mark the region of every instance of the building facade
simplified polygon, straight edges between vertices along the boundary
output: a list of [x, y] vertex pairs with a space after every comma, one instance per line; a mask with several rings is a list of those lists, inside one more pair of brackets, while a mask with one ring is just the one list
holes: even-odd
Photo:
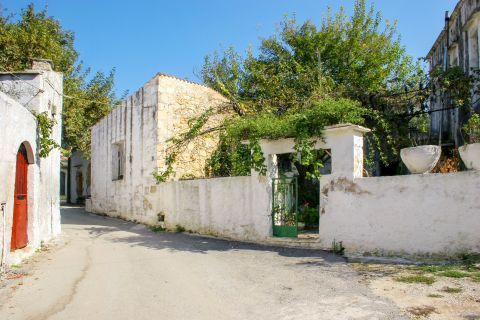
[[[152, 206], [146, 197], [155, 183], [154, 173], [163, 172], [167, 167], [167, 157], [173, 146], [169, 139], [183, 133], [187, 132], [192, 124], [190, 120], [214, 110], [203, 128], [213, 128], [221, 122], [226, 114], [222, 113], [229, 101], [219, 93], [205, 86], [164, 74], [157, 74], [140, 89], [122, 102], [115, 109], [92, 128], [91, 177], [91, 211], [149, 223], [144, 212]], [[173, 180], [185, 179], [205, 176], [206, 161], [215, 150], [218, 143], [218, 133], [213, 132], [197, 138], [182, 147], [173, 166], [174, 171]]]
[[66, 163], [67, 180], [66, 197], [67, 202], [73, 204], [84, 204], [86, 199], [90, 197], [91, 193], [91, 163], [84, 155], [81, 151], [73, 151], [71, 155]]
[[63, 102], [63, 75], [53, 71], [51, 62], [44, 60], [34, 60], [31, 70], [12, 73], [0, 73], [0, 175], [2, 179], [0, 186], [1, 240], [0, 244], [2, 265], [16, 263], [31, 253], [45, 241], [60, 233], [60, 150], [54, 149], [45, 157], [40, 157], [39, 152], [38, 122], [35, 114], [45, 113], [49, 118], [56, 120], [50, 137], [60, 145], [61, 141], [61, 117]]
[[[480, 55], [479, 51], [480, 33], [480, 0], [460, 0], [450, 16], [447, 11], [445, 18], [445, 28], [440, 34], [427, 56], [431, 71], [437, 68], [445, 70], [452, 67], [459, 67], [463, 69], [465, 73], [470, 74], [480, 66]], [[431, 115], [431, 134], [438, 137], [442, 145], [458, 146], [462, 144], [462, 139], [461, 128], [467, 119], [468, 113], [465, 109], [452, 108], [446, 96], [438, 94], [431, 97], [430, 103]], [[480, 104], [477, 96], [472, 97], [473, 108], [477, 110]]]

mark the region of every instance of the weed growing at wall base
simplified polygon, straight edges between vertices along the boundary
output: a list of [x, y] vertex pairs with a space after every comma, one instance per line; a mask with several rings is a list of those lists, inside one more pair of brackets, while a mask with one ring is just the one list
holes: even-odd
[[182, 226], [177, 224], [175, 230], [175, 232], [180, 233], [186, 232], [185, 231], [186, 229]]
[[162, 226], [160, 225], [152, 225], [154, 226], [149, 226], [149, 229], [154, 232], [163, 232], [167, 230]]
[[331, 252], [335, 254], [341, 255], [345, 254], [344, 253], [345, 247], [344, 249], [342, 241], [338, 242], [334, 239], [332, 243]]

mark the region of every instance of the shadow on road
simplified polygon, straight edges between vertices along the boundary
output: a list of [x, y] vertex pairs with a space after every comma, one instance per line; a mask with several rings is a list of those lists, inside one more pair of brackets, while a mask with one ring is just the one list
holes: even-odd
[[[62, 224], [64, 227], [71, 226], [83, 226], [82, 229], [87, 231], [94, 237], [105, 236], [104, 239], [114, 242], [118, 242], [125, 243], [131, 246], [139, 246], [157, 250], [185, 251], [202, 254], [212, 251], [229, 251], [236, 250], [272, 252], [284, 257], [291, 257], [310, 258], [313, 260], [297, 263], [300, 265], [313, 267], [318, 266], [327, 267], [337, 263], [344, 263], [345, 259], [325, 251], [306, 249], [289, 248], [267, 245], [248, 243], [230, 240], [217, 239], [194, 234], [166, 232], [155, 232], [151, 231], [143, 225], [118, 219], [86, 213], [82, 208], [74, 207], [62, 207]], [[127, 233], [126, 234], [118, 235], [119, 230]]]

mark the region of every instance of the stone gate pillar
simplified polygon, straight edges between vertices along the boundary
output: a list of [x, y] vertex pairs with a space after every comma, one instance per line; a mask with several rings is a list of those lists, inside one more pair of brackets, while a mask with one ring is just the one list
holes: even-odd
[[332, 175], [341, 176], [351, 179], [363, 177], [363, 165], [364, 153], [363, 148], [364, 144], [363, 137], [364, 134], [369, 132], [371, 130], [357, 125], [345, 124], [340, 124], [338, 125], [326, 127], [323, 135], [324, 141], [320, 142], [319, 148], [331, 149], [332, 165]]

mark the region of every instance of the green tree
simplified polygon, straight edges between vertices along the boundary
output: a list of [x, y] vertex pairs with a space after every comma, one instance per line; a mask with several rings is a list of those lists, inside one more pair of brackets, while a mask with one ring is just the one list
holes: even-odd
[[19, 71], [29, 68], [31, 59], [36, 57], [53, 60], [55, 71], [64, 73], [63, 146], [84, 152], [88, 157], [90, 153], [90, 127], [108, 113], [112, 105], [117, 101], [114, 92], [114, 69], [108, 75], [98, 72], [90, 77], [90, 69], [84, 69], [82, 62], [78, 60], [79, 56], [74, 47], [74, 34], [61, 26], [60, 22], [53, 17], [49, 16], [46, 9], [36, 11], [32, 3], [22, 10], [18, 20], [14, 20], [12, 16], [1, 12], [0, 19], [0, 70], [5, 71]]
[[[258, 114], [265, 113], [280, 117], [287, 114], [307, 115], [310, 108], [318, 108], [318, 101], [345, 98], [360, 102], [361, 106], [370, 112], [363, 113], [364, 124], [373, 129], [373, 135], [368, 137], [372, 157], [380, 158], [385, 162], [397, 159], [397, 150], [406, 143], [403, 137], [407, 136], [409, 113], [421, 107], [421, 103], [426, 96], [421, 84], [425, 77], [420, 67], [405, 51], [396, 32], [396, 25], [383, 20], [381, 15], [373, 6], [367, 7], [365, 0], [356, 0], [352, 16], [347, 16], [343, 8], [335, 14], [329, 9], [319, 26], [310, 21], [298, 24], [295, 18], [285, 18], [278, 33], [261, 41], [258, 54], [248, 51], [244, 58], [231, 48], [222, 55], [217, 53], [206, 58], [202, 73], [203, 82], [231, 98], [240, 115], [259, 119]], [[337, 103], [336, 112], [341, 112], [342, 103]], [[243, 120], [231, 125], [241, 127]], [[306, 135], [298, 130], [296, 134]], [[321, 114], [326, 115], [330, 109]]]

